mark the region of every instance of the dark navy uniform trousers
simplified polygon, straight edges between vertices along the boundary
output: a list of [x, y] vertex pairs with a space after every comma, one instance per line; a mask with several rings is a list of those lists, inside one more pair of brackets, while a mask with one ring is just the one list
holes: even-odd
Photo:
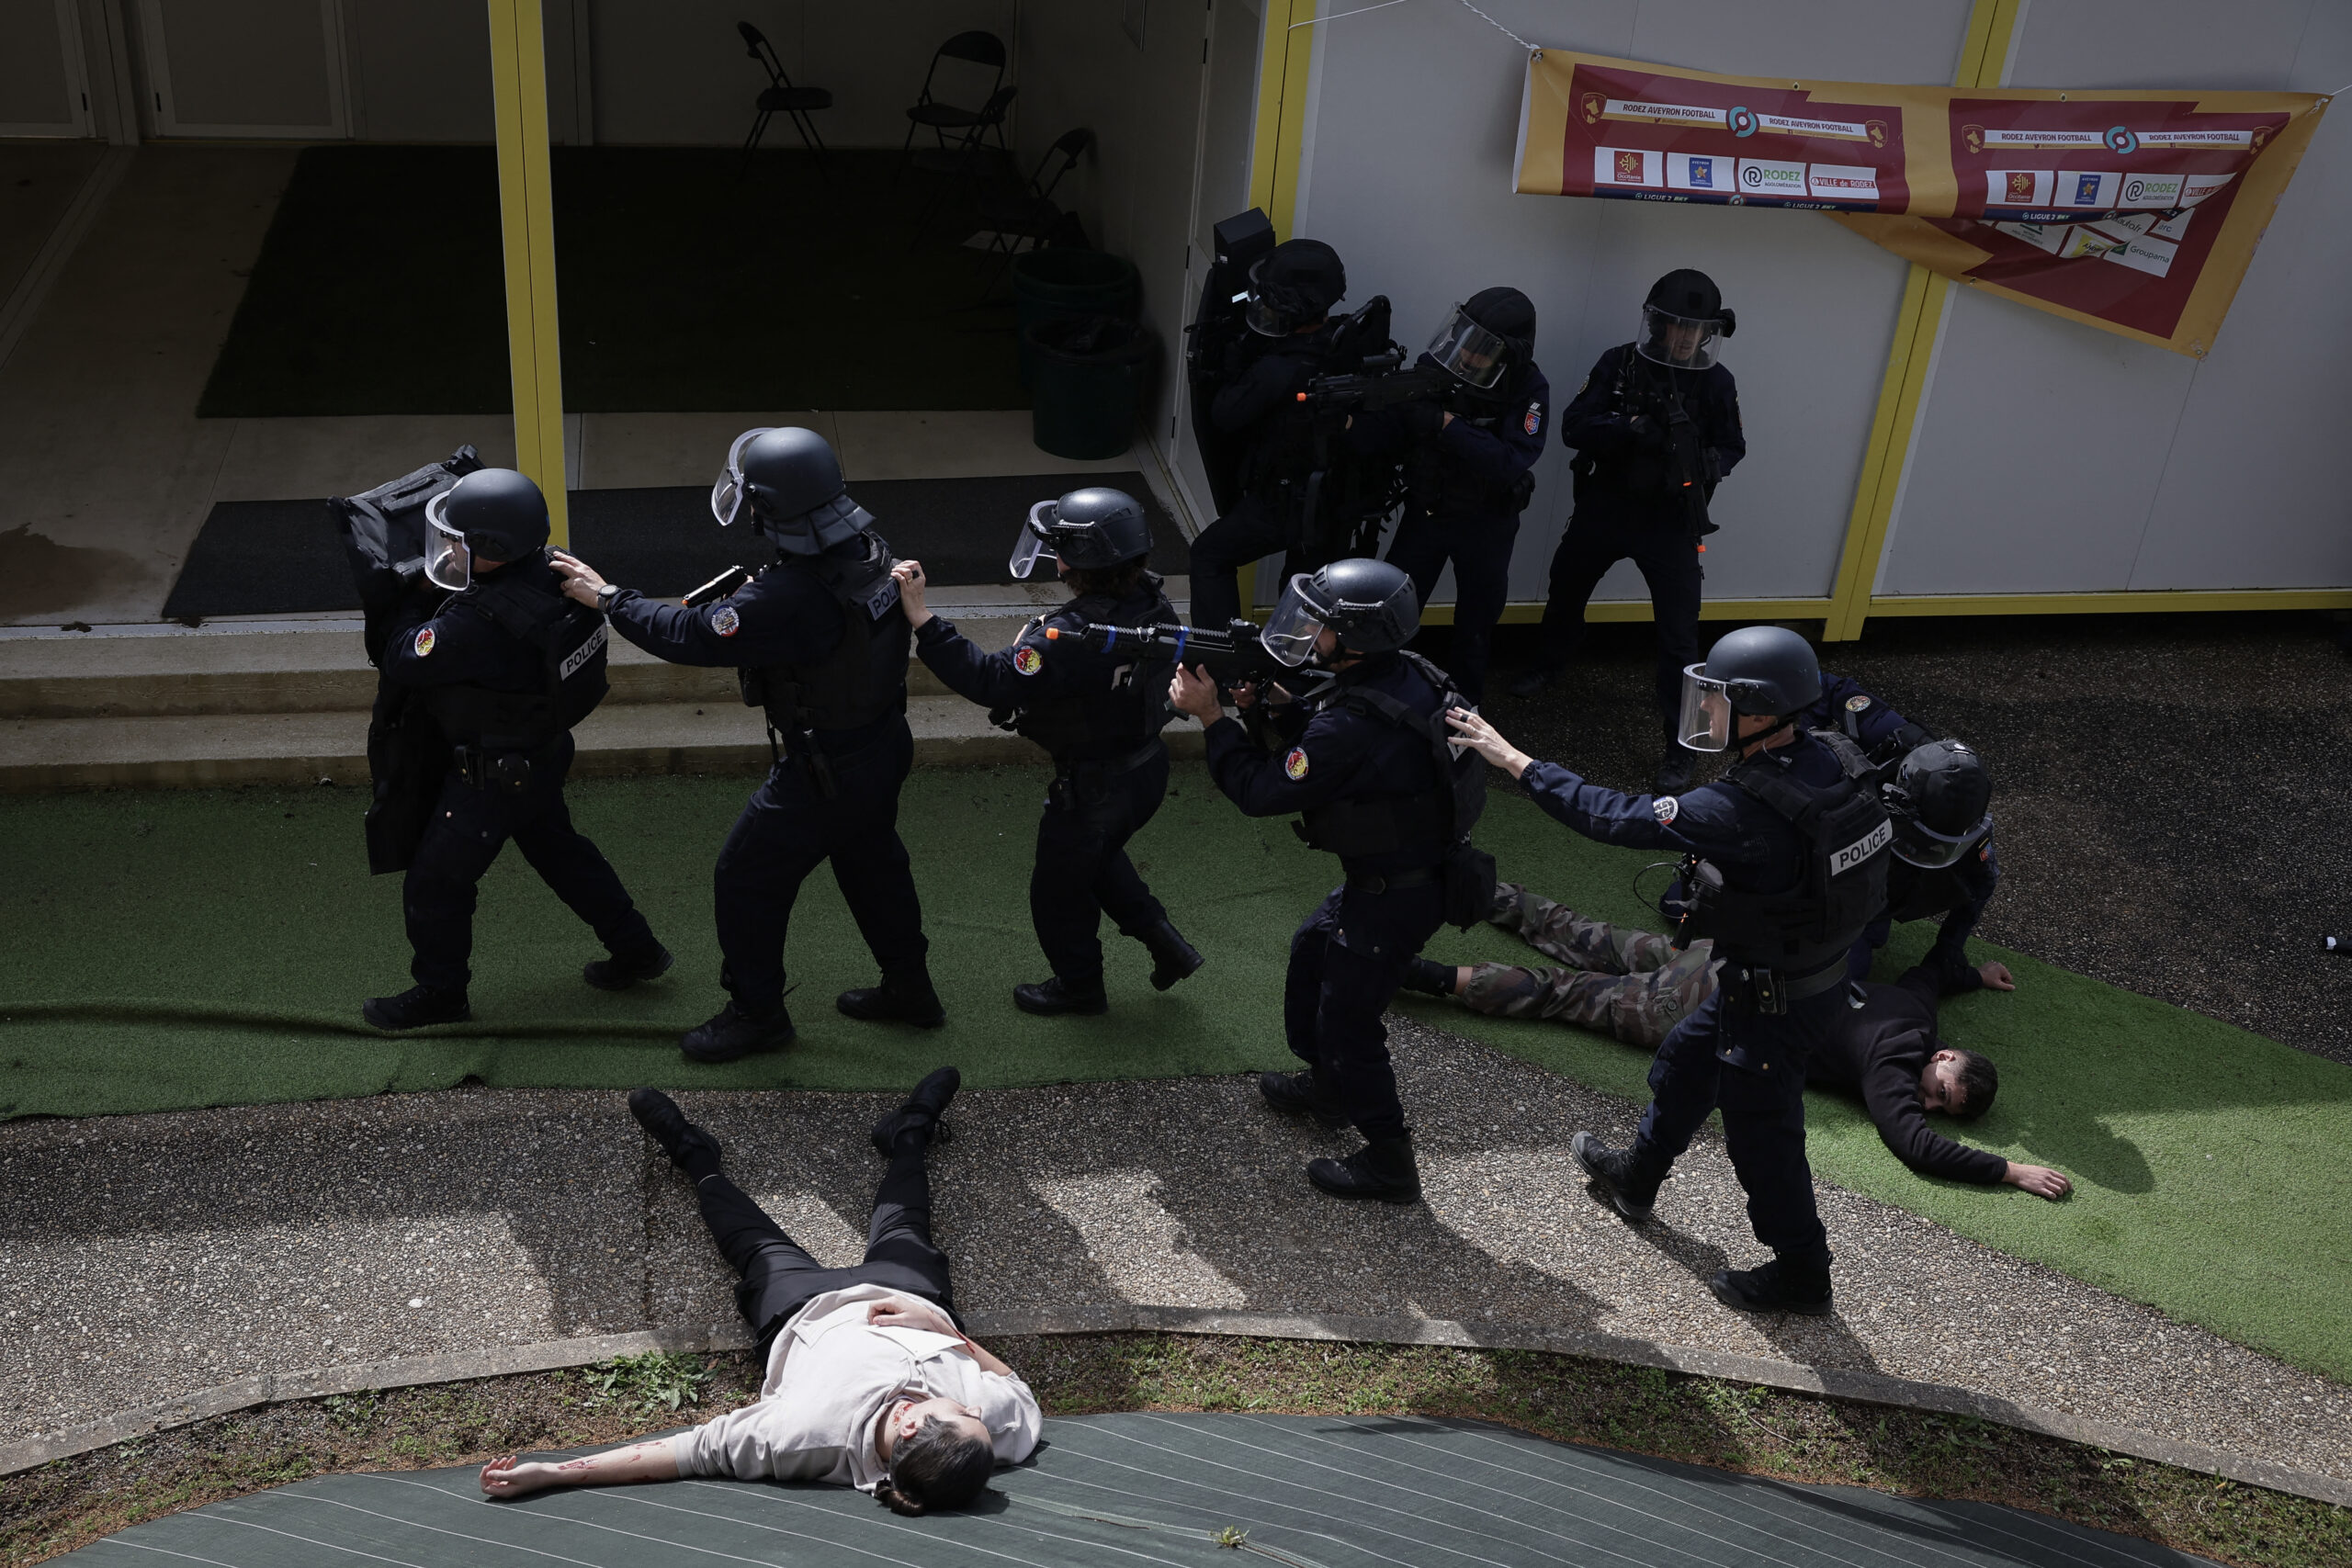
[[1319, 1071], [1348, 1118], [1367, 1139], [1402, 1136], [1407, 1130], [1382, 1019], [1410, 963], [1442, 923], [1442, 886], [1434, 881], [1378, 892], [1344, 886], [1329, 896], [1294, 935], [1285, 985], [1284, 1019], [1286, 1041], [1294, 1055]]
[[651, 931], [604, 855], [572, 824], [561, 791], [575, 750], [567, 733], [534, 759], [529, 784], [521, 792], [469, 786], [454, 771], [445, 780], [436, 807], [404, 878], [402, 908], [413, 952], [412, 976], [420, 985], [461, 991], [469, 986], [472, 919], [477, 903], [477, 886], [510, 838], [548, 886], [617, 955], [644, 953], [655, 945]]
[[1494, 630], [1507, 605], [1509, 570], [1519, 526], [1519, 514], [1442, 515], [1408, 509], [1396, 529], [1386, 559], [1413, 579], [1419, 602], [1426, 607], [1449, 558], [1454, 567], [1456, 595], [1452, 649], [1444, 666], [1464, 695], [1481, 701]]
[[1649, 589], [1655, 619], [1657, 705], [1670, 726], [1679, 712], [1683, 669], [1698, 660], [1703, 572], [1698, 545], [1678, 518], [1581, 511], [1571, 518], [1551, 561], [1546, 605], [1540, 630], [1540, 661], [1551, 669], [1567, 663], [1585, 637], [1587, 605], [1599, 582], [1620, 559], [1632, 558]]
[[1134, 866], [1124, 847], [1157, 812], [1166, 794], [1170, 764], [1163, 747], [1146, 761], [1118, 773], [1105, 763], [1074, 762], [1057, 774], [1039, 823], [1030, 898], [1035, 931], [1054, 975], [1068, 983], [1099, 983], [1104, 969], [1099, 933], [1100, 916], [1107, 913], [1120, 931], [1136, 937], [1167, 919], [1166, 911]]

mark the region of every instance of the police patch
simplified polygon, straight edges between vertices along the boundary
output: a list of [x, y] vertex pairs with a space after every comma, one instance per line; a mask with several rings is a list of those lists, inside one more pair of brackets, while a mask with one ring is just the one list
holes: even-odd
[[720, 637], [731, 637], [737, 634], [741, 624], [740, 614], [733, 605], [721, 604], [713, 613], [710, 624], [712, 630]]
[[1286, 756], [1283, 765], [1286, 775], [1295, 782], [1303, 780], [1309, 772], [1309, 761], [1303, 747], [1295, 747]]
[[1679, 816], [1679, 799], [1671, 795], [1663, 795], [1654, 798], [1652, 809], [1655, 818], [1661, 826], [1671, 824]]
[[1531, 402], [1526, 412], [1522, 423], [1524, 433], [1532, 437], [1540, 432], [1543, 420], [1542, 409], [1540, 402]]
[[421, 658], [431, 655], [435, 644], [435, 634], [432, 626], [426, 626], [416, 631], [412, 649], [415, 656]]
[[1871, 699], [1867, 695], [1859, 694], [1846, 700], [1845, 707], [1849, 712], [1859, 714], [1864, 711], [1871, 705]]
[[1014, 652], [1012, 661], [1014, 671], [1024, 676], [1034, 676], [1043, 669], [1042, 656], [1034, 647], [1023, 646]]

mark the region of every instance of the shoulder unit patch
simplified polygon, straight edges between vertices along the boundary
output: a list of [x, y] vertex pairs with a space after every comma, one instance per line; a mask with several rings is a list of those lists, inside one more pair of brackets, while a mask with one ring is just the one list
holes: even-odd
[[1035, 647], [1023, 645], [1016, 649], [1012, 659], [1012, 668], [1023, 676], [1034, 676], [1042, 671], [1044, 661], [1040, 653]]
[[722, 604], [714, 610], [710, 623], [711, 628], [715, 634], [723, 637], [730, 637], [739, 632], [741, 622], [740, 613], [733, 604]]
[[430, 625], [418, 628], [413, 639], [413, 649], [414, 656], [421, 658], [428, 656], [432, 653], [435, 645], [436, 634]]
[[1662, 826], [1670, 825], [1679, 816], [1679, 798], [1672, 795], [1661, 795], [1654, 799], [1652, 808], [1656, 819]]
[[1286, 756], [1283, 764], [1284, 773], [1294, 782], [1304, 780], [1309, 773], [1309, 761], [1303, 746], [1293, 748]]

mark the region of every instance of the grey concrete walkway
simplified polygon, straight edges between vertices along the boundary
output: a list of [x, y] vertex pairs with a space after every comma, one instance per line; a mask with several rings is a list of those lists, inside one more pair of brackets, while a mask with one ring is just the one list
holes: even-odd
[[[1131, 1303], [1460, 1321], [1615, 1335], [1959, 1386], [2031, 1405], [2352, 1480], [2352, 1393], [2046, 1270], [1995, 1253], [1894, 1208], [1825, 1188], [1823, 1209], [1839, 1255], [1839, 1314], [1827, 1320], [1742, 1318], [1712, 1301], [1703, 1275], [1758, 1257], [1720, 1142], [1703, 1140], [1666, 1191], [1659, 1226], [1632, 1231], [1589, 1200], [1565, 1145], [1577, 1126], [1628, 1134], [1631, 1109], [1476, 1045], [1395, 1021], [1400, 1063], [1424, 1148], [1426, 1207], [1342, 1206], [1305, 1187], [1300, 1164], [1341, 1142], [1264, 1112], [1246, 1078], [1142, 1082], [967, 1094], [954, 1119], [961, 1135], [934, 1156], [940, 1237], [956, 1259], [960, 1304], [981, 1314]], [[698, 1224], [688, 1189], [637, 1131], [616, 1094], [465, 1092], [0, 1127], [0, 1444], [266, 1372], [673, 1325], [730, 1324], [729, 1280]], [[685, 1096], [725, 1142], [738, 1179], [823, 1260], [854, 1261], [878, 1166], [864, 1136], [881, 1102], [861, 1096]]]

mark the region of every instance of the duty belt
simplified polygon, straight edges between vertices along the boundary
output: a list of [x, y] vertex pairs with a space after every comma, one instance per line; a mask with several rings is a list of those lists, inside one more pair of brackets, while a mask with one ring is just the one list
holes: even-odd
[[1375, 895], [1438, 884], [1442, 880], [1442, 871], [1436, 867], [1423, 867], [1385, 874], [1352, 873], [1346, 877], [1345, 886], [1350, 890]]
[[1155, 735], [1131, 753], [1111, 759], [1055, 760], [1057, 777], [1069, 778], [1082, 769], [1094, 769], [1104, 778], [1119, 776], [1152, 761], [1163, 750], [1160, 739]]
[[1843, 955], [1836, 961], [1807, 975], [1792, 977], [1767, 967], [1726, 965], [1727, 976], [1746, 985], [1753, 1010], [1759, 1014], [1784, 1015], [1792, 1004], [1831, 990], [1847, 981], [1847, 963]]

